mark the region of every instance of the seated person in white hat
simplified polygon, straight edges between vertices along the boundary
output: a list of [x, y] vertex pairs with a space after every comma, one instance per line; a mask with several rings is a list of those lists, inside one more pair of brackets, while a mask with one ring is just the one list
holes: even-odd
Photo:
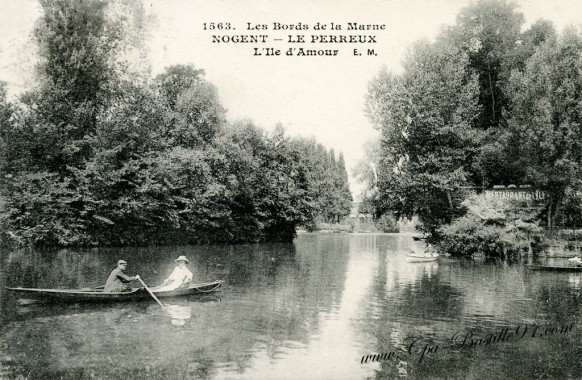
[[155, 291], [172, 290], [177, 289], [183, 287], [187, 287], [192, 280], [193, 275], [190, 271], [186, 266], [188, 259], [184, 256], [180, 256], [175, 260], [178, 264], [170, 275]]

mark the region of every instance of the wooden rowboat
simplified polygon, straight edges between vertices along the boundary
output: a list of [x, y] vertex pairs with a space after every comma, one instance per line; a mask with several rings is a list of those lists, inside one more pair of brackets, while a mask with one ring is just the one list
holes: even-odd
[[436, 260], [439, 256], [439, 254], [429, 254], [425, 255], [421, 254], [412, 253], [408, 254], [407, 254], [406, 258], [408, 262], [431, 262]]
[[555, 271], [578, 272], [582, 272], [582, 267], [572, 266], [559, 266], [537, 265], [528, 265], [528, 268], [532, 270], [536, 270]]
[[[105, 292], [101, 289], [49, 289], [27, 288], [12, 288], [6, 287], [20, 298], [44, 301], [75, 302], [113, 302], [139, 300], [152, 298], [145, 288], [133, 288], [128, 292]], [[164, 291], [158, 291], [154, 288], [149, 288], [158, 298], [177, 297], [208, 293], [221, 290], [222, 285], [224, 281], [218, 280], [210, 283], [192, 284], [186, 288]]]

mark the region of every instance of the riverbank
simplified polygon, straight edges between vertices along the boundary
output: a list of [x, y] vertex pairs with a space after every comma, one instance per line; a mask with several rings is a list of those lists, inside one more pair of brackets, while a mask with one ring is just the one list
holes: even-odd
[[346, 233], [352, 233], [350, 232], [359, 233], [367, 233], [380, 232], [374, 225], [373, 223], [366, 223], [361, 222], [357, 223], [347, 223], [343, 224], [335, 223], [317, 223], [315, 231], [319, 232]]

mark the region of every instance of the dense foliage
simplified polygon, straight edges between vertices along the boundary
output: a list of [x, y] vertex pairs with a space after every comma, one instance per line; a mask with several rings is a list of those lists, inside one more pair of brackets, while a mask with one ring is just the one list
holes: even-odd
[[513, 73], [510, 82], [510, 92], [513, 102], [512, 112], [509, 116], [508, 127], [515, 141], [519, 140], [520, 144], [516, 149], [519, 154], [517, 162], [524, 167], [526, 180], [548, 194], [548, 207], [546, 211], [547, 225], [553, 226], [568, 191], [578, 190], [582, 175], [582, 36], [577, 29], [566, 29], [560, 38], [552, 38], [538, 48], [529, 60], [523, 72], [519, 71]]
[[396, 219], [390, 214], [383, 214], [375, 223], [376, 228], [377, 228], [381, 231], [387, 233], [395, 233], [399, 232], [399, 228]]
[[[327, 151], [323, 145], [317, 143], [313, 138], [309, 139], [297, 138], [292, 143], [295, 149], [299, 152], [299, 160], [302, 165], [309, 168], [306, 178], [309, 188], [313, 190], [311, 201], [317, 216], [316, 221], [328, 223], [338, 223], [350, 213], [352, 198], [348, 185], [348, 176], [342, 154], [336, 159], [333, 149]], [[313, 225], [309, 225], [306, 227], [313, 227]]]
[[438, 244], [442, 251], [455, 255], [469, 257], [480, 257], [484, 256], [506, 258], [531, 252], [537, 252], [545, 247], [544, 236], [541, 229], [535, 220], [535, 216], [530, 212], [531, 208], [525, 207], [532, 205], [522, 204], [518, 201], [496, 198], [490, 198], [483, 196], [472, 195], [463, 202], [464, 206], [468, 208], [467, 214], [457, 219], [451, 224], [441, 227], [436, 233], [440, 235]]
[[579, 217], [563, 217], [559, 212], [565, 207], [575, 211], [580, 188], [582, 157], [582, 130], [580, 116], [582, 101], [582, 35], [578, 29], [568, 29], [558, 37], [551, 23], [539, 20], [522, 32], [524, 20], [515, 3], [503, 0], [483, 0], [474, 3], [460, 13], [454, 26], [444, 28], [434, 42], [420, 41], [413, 46], [403, 64], [405, 70], [399, 75], [383, 70], [370, 82], [367, 103], [367, 111], [370, 119], [381, 132], [381, 144], [377, 156], [378, 180], [370, 183], [368, 197], [378, 214], [393, 213], [398, 217], [418, 215], [425, 229], [432, 232], [464, 215], [466, 211], [463, 202], [473, 189], [482, 189], [497, 185], [530, 185], [546, 195], [545, 207], [540, 214], [546, 226], [553, 227], [558, 220], [563, 225], [577, 221]]
[[414, 47], [404, 64], [407, 69], [403, 75], [397, 77], [383, 70], [371, 86], [368, 105], [373, 120], [382, 128], [381, 155], [378, 165], [378, 198], [377, 207], [381, 212], [396, 211], [397, 217], [408, 217], [418, 214], [426, 225], [438, 225], [449, 222], [453, 216], [457, 215], [461, 198], [455, 190], [469, 182], [471, 157], [475, 155], [477, 145], [470, 126], [478, 110], [477, 78], [465, 70], [468, 60], [467, 56], [446, 41], [439, 41], [434, 46], [422, 41]]
[[214, 242], [288, 241], [294, 237], [296, 226], [312, 225], [317, 218], [335, 220], [349, 214], [351, 198], [347, 185], [347, 175], [343, 159], [312, 140], [290, 139], [279, 125], [273, 133], [267, 133], [248, 121], [229, 124], [215, 87], [204, 78], [204, 71], [189, 65], [175, 65], [151, 80], [144, 72], [133, 72], [130, 63], [120, 61], [126, 40], [124, 24], [113, 17], [120, 11], [108, 12], [108, 2], [93, 0], [42, 0], [43, 15], [33, 34], [39, 46], [38, 85], [20, 96], [16, 103], [7, 102], [5, 85], [0, 83], [0, 113], [1, 175], [5, 204], [1, 216], [3, 240], [23, 244], [72, 246], [164, 244]]

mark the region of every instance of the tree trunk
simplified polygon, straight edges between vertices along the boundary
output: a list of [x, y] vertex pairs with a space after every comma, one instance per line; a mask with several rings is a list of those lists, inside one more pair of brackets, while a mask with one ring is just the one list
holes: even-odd
[[453, 209], [453, 204], [451, 196], [450, 190], [447, 189], [446, 192], [448, 200], [449, 205], [451, 212]]
[[495, 124], [496, 117], [495, 112], [495, 97], [493, 85], [491, 78], [491, 71], [490, 62], [487, 62], [488, 68], [488, 77], [490, 88], [492, 100], [492, 112], [493, 120], [492, 118], [493, 124]]
[[553, 224], [555, 225], [556, 223], [557, 218], [560, 212], [560, 207], [562, 202], [564, 191], [560, 190], [554, 199], [554, 211], [552, 217]]
[[550, 201], [549, 205], [548, 203], [547, 221], [547, 227], [549, 231], [552, 227], [552, 207], [553, 201]]

